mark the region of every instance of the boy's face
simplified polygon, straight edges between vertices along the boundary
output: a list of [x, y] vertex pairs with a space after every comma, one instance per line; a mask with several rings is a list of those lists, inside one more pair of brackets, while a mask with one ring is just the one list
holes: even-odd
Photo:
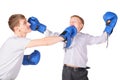
[[81, 21], [78, 17], [71, 17], [70, 21], [70, 25], [73, 25], [77, 28], [78, 32], [82, 30], [83, 26], [83, 25]]
[[19, 22], [19, 28], [18, 26], [19, 31], [23, 33], [27, 33], [31, 32], [30, 25], [26, 19], [20, 19]]

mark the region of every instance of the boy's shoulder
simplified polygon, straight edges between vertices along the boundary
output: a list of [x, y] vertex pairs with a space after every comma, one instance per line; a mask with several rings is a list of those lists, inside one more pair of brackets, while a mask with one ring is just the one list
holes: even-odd
[[76, 34], [81, 35], [90, 35], [87, 33], [79, 32]]

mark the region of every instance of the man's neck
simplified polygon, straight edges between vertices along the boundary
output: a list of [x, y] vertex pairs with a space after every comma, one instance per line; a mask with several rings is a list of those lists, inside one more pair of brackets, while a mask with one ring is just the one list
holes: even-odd
[[26, 37], [26, 34], [24, 33], [14, 33], [16, 36], [21, 37]]

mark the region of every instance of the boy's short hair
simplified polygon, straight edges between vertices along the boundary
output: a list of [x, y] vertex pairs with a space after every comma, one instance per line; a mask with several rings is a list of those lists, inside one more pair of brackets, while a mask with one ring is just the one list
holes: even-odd
[[84, 19], [81, 17], [77, 15], [72, 15], [71, 18], [74, 17], [76, 17], [80, 19], [83, 25], [84, 25]]
[[10, 16], [9, 19], [8, 23], [9, 27], [12, 31], [14, 31], [14, 27], [19, 25], [19, 20], [21, 19], [25, 19], [25, 16], [22, 14], [14, 14]]

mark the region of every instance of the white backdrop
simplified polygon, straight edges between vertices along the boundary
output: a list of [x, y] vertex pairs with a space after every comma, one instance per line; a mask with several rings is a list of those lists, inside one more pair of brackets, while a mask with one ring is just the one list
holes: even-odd
[[[9, 16], [15, 13], [19, 13], [24, 14], [28, 19], [30, 16], [34, 16], [38, 18], [40, 22], [46, 25], [48, 29], [52, 30], [54, 32], [62, 32], [65, 28], [69, 26], [69, 22], [70, 16], [76, 14], [80, 16], [85, 20], [85, 24], [84, 28], [82, 32], [91, 34], [92, 35], [96, 36], [101, 35], [105, 27], [105, 25], [103, 19], [103, 14], [108, 11], [110, 11], [115, 12], [118, 16], [118, 22], [114, 30], [112, 35], [109, 38], [109, 45], [107, 49], [106, 47], [106, 43], [100, 44], [98, 45], [88, 46], [88, 60], [89, 58], [88, 64], [91, 68], [89, 71], [89, 75], [88, 75], [90, 80], [120, 80], [120, 75], [119, 77], [120, 69], [120, 34], [120, 26], [119, 28], [120, 22], [119, 24], [120, 7], [119, 0], [3, 0], [0, 4], [0, 38], [1, 36], [0, 43], [0, 47], [9, 36], [13, 35], [12, 31], [8, 28], [8, 24], [7, 24]], [[31, 53], [34, 49], [38, 49], [41, 53], [41, 59], [39, 64], [35, 66], [22, 66], [19, 74], [16, 80], [62, 80], [62, 70], [64, 54], [63, 48], [62, 50], [63, 44], [60, 42], [58, 43], [50, 46], [38, 47], [27, 49], [26, 48], [25, 54], [27, 54]], [[32, 39], [36, 38], [40, 38], [44, 37], [44, 35], [38, 32], [31, 32], [27, 37]]]

